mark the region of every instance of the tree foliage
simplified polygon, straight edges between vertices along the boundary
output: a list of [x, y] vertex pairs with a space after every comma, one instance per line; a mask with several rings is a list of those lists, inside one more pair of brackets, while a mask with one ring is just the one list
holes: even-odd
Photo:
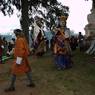
[[[13, 6], [15, 6], [17, 10], [21, 11], [21, 24], [22, 28], [25, 32], [25, 35], [29, 33], [27, 32], [29, 27], [29, 26], [33, 20], [32, 13], [33, 15], [33, 11], [35, 14], [35, 11], [42, 15], [46, 22], [50, 24], [51, 27], [55, 22], [55, 17], [59, 15], [68, 15], [69, 8], [65, 6], [64, 6], [56, 0], [0, 0], [0, 9], [5, 16], [8, 15], [12, 15], [14, 12]], [[42, 7], [46, 9], [47, 10], [47, 14], [46, 15], [43, 11], [39, 10], [39, 7]], [[46, 20], [50, 19], [50, 23]], [[27, 37], [28, 39], [28, 36]]]

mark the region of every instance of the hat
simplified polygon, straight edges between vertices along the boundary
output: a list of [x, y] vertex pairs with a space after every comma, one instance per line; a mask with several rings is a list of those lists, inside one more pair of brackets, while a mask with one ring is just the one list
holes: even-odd
[[20, 33], [23, 31], [19, 29], [15, 29], [14, 32], [15, 34]]

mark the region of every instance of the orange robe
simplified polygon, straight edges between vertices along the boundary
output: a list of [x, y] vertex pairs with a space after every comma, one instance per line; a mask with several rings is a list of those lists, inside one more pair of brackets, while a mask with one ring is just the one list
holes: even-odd
[[[13, 63], [12, 70], [12, 74], [16, 74], [14, 75], [19, 74], [29, 72], [31, 69], [29, 65], [28, 59], [29, 51], [28, 45], [25, 39], [26, 38], [20, 37], [18, 38], [17, 38], [14, 51], [14, 55], [15, 59]], [[16, 58], [18, 57], [22, 57], [23, 59], [21, 64], [19, 65], [16, 64]]]

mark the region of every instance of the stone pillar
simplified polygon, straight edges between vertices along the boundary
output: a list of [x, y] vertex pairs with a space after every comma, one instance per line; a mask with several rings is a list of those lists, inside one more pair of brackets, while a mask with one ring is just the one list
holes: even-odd
[[93, 54], [95, 51], [95, 8], [93, 7], [92, 6], [91, 15], [90, 13], [87, 17], [88, 21], [88, 23], [85, 27], [85, 34], [87, 35], [85, 35], [87, 39], [88, 42], [89, 40], [90, 46], [89, 48], [86, 52], [86, 53], [91, 54]]
[[85, 27], [85, 31], [86, 37], [91, 37], [91, 38], [95, 37], [95, 9], [92, 9], [91, 14], [90, 13], [87, 17], [88, 21], [88, 23]]

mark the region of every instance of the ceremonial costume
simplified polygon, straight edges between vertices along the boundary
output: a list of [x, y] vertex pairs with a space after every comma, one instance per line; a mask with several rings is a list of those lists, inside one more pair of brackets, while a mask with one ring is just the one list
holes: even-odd
[[9, 88], [4, 90], [7, 92], [8, 91], [14, 91], [15, 90], [15, 86], [16, 76], [19, 74], [27, 73], [26, 74], [29, 80], [29, 86], [34, 86], [33, 81], [32, 83], [31, 69], [29, 65], [28, 59], [29, 51], [28, 45], [26, 40], [24, 36], [21, 34], [23, 34], [21, 30], [17, 29], [13, 32], [15, 33], [17, 38], [16, 41], [14, 51], [14, 61], [12, 65], [11, 72], [12, 76], [11, 80], [12, 80]]
[[58, 31], [56, 35], [54, 47], [55, 61], [55, 62], [57, 69], [60, 69], [58, 70], [63, 69], [65, 68], [66, 60], [65, 56], [67, 51], [66, 52], [65, 41], [64, 43], [65, 39], [64, 34], [60, 31]]

